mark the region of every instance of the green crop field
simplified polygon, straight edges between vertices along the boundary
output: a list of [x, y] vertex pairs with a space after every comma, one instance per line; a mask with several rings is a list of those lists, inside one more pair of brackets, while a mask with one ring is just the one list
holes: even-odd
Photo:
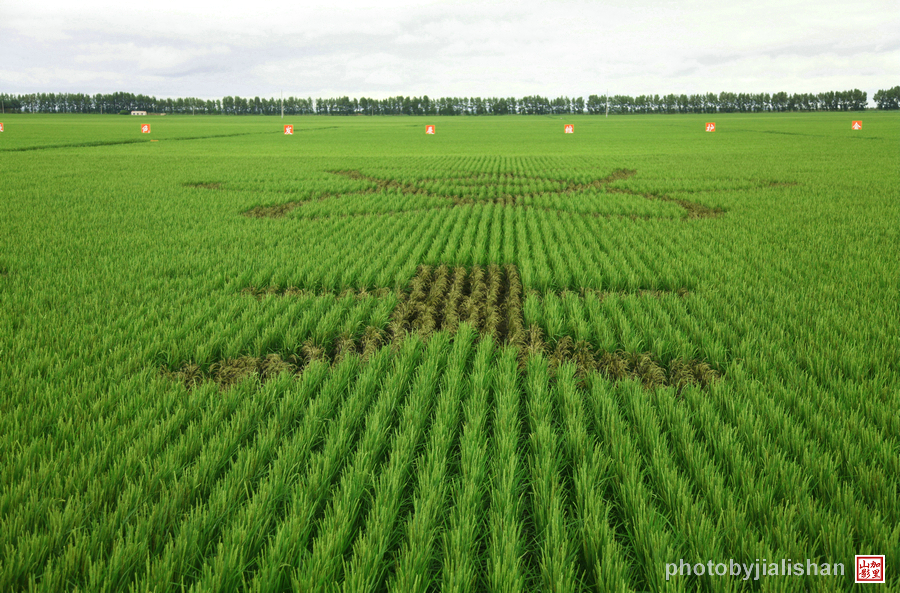
[[[862, 113], [449, 118], [2, 116], [0, 160], [0, 591], [474, 591], [854, 591], [854, 554], [885, 554], [888, 589], [900, 584], [900, 114]], [[767, 575], [708, 575], [734, 563], [763, 565]]]

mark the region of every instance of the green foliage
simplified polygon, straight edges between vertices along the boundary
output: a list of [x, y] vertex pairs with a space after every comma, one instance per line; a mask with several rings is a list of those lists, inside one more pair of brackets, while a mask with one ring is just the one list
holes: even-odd
[[[0, 137], [0, 591], [211, 591], [358, 590], [431, 591], [852, 590], [853, 554], [885, 554], [888, 568], [900, 565], [900, 335], [897, 320], [900, 117], [888, 111], [868, 113], [857, 132], [846, 113], [716, 115], [717, 133], [704, 133], [705, 116], [583, 117], [574, 135], [563, 135], [561, 120], [545, 118], [428, 118], [439, 133], [425, 137], [425, 119], [293, 118], [294, 136], [285, 136], [271, 118], [156, 117], [151, 135], [140, 134], [138, 118], [16, 115]], [[665, 581], [665, 563], [783, 558], [845, 564], [847, 576], [756, 581], [685, 576]]]
[[[18, 95], [0, 94], [5, 109], [11, 112], [40, 113], [129, 113], [134, 110], [173, 114], [280, 115], [321, 115], [346, 116], [353, 115], [468, 116], [521, 114], [530, 115], [595, 114], [776, 112], [789, 111], [858, 111], [867, 109], [867, 93], [858, 89], [812, 93], [738, 93], [728, 92], [685, 95], [640, 95], [634, 98], [628, 95], [576, 97], [561, 96], [553, 99], [537, 95], [521, 97], [444, 97], [432, 99], [425, 95], [420, 97], [396, 96], [383, 99], [342, 97], [318, 98], [274, 97], [270, 98], [226, 96], [219, 100], [204, 100], [196, 98], [163, 98], [123, 92], [92, 95], [77, 93], [37, 93]], [[891, 89], [877, 91], [873, 97], [879, 109], [897, 109], [899, 86]]]

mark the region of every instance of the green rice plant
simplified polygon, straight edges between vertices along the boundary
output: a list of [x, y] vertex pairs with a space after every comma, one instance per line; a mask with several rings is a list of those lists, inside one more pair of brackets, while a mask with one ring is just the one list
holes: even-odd
[[525, 326], [534, 326], [543, 327], [547, 325], [544, 319], [544, 310], [543, 301], [537, 290], [525, 295], [523, 311]]
[[496, 211], [502, 218], [502, 231], [500, 231], [502, 238], [502, 258], [498, 258], [493, 261], [498, 263], [502, 262], [507, 264], [518, 263], [521, 261], [517, 256], [517, 240], [515, 220], [515, 210], [507, 208], [503, 208]]
[[[615, 470], [615, 479], [611, 481], [613, 493], [616, 499], [620, 517], [624, 525], [629, 545], [635, 556], [635, 562], [640, 569], [635, 573], [637, 586], [659, 591], [680, 589], [681, 583], [680, 574], [667, 581], [663, 572], [657, 569], [673, 558], [685, 558], [681, 542], [671, 531], [663, 515], [652, 501], [652, 495], [642, 477], [644, 461], [629, 435], [629, 428], [621, 416], [615, 394], [604, 381], [593, 381], [590, 400], [595, 429]], [[615, 391], [638, 388], [633, 381], [618, 383]]]
[[[391, 260], [384, 262], [383, 270], [386, 270], [378, 279], [378, 286], [401, 287], [413, 274], [411, 273], [421, 261], [425, 250], [430, 243], [432, 235], [437, 232], [440, 219], [435, 214], [435, 210], [426, 216], [426, 223], [419, 227], [419, 236], [405, 236], [397, 249], [391, 252], [393, 255]], [[400, 268], [399, 272], [395, 271]]]
[[669, 391], [657, 390], [655, 399], [661, 421], [665, 423], [663, 430], [670, 440], [675, 463], [690, 479], [706, 504], [709, 514], [728, 518], [721, 526], [723, 546], [728, 549], [737, 550], [744, 557], [765, 557], [772, 554], [766, 547], [759, 526], [750, 524], [743, 497], [748, 492], [730, 485], [750, 485], [756, 473], [752, 465], [736, 439], [734, 427], [720, 424], [714, 446], [706, 446], [691, 424], [689, 407], [678, 402]]
[[544, 238], [540, 228], [532, 216], [526, 219], [526, 228], [529, 235], [529, 242], [536, 244], [532, 252], [535, 272], [535, 277], [532, 282], [527, 283], [542, 292], [548, 292], [554, 289], [552, 278], [552, 269], [546, 257], [546, 247], [543, 242]]
[[[142, 450], [138, 461], [149, 473], [147, 477], [157, 484], [163, 484], [169, 472], [179, 473], [184, 470], [184, 481], [175, 489], [159, 487], [156, 512], [148, 514], [139, 511], [146, 503], [145, 495], [141, 495], [142, 500], [135, 500], [135, 490], [133, 486], [126, 486], [121, 493], [122, 504], [113, 507], [106, 517], [107, 521], [127, 521], [136, 527], [134, 534], [140, 536], [122, 540], [116, 537], [114, 557], [126, 562], [134, 558], [138, 548], [143, 547], [145, 555], [150, 541], [156, 541], [156, 546], [163, 547], [154, 534], [173, 516], [158, 507], [168, 507], [172, 509], [185, 508], [198, 499], [202, 499], [212, 486], [216, 473], [222, 471], [224, 451], [235, 446], [233, 438], [246, 439], [246, 428], [259, 416], [259, 412], [237, 414], [224, 431], [217, 432], [205, 450], [198, 450], [203, 433], [198, 430], [189, 429], [185, 435], [186, 441], [171, 443], [174, 447], [168, 450], [170, 454], [159, 458], [162, 463], [157, 469], [164, 473], [154, 478], [151, 474], [156, 468], [146, 466]], [[108, 574], [118, 574], [120, 578], [127, 581], [133, 578], [132, 570], [143, 568], [111, 565]], [[101, 541], [93, 544], [80, 543], [69, 549], [95, 555]], [[65, 572], [55, 571], [47, 582], [52, 582], [56, 578], [70, 579], [89, 577], [85, 574], [66, 576]], [[186, 462], [170, 455], [183, 452], [192, 455], [196, 460], [181, 469]], [[84, 533], [84, 537], [93, 538], [109, 532], [108, 528]], [[70, 560], [76, 561], [63, 570], [79, 571], [79, 560], [69, 552]], [[123, 488], [123, 479], [109, 482]], [[215, 431], [223, 427], [216, 422], [209, 429]], [[315, 374], [310, 374], [310, 386], [316, 383]], [[92, 574], [91, 578], [102, 578], [104, 572]], [[246, 403], [252, 409], [263, 402]], [[244, 399], [236, 389], [238, 400]], [[122, 511], [127, 514], [127, 519], [121, 516]], [[129, 504], [137, 505], [129, 511]]]
[[[670, 453], [670, 444], [666, 441], [648, 391], [623, 390], [625, 418], [636, 430], [638, 446], [644, 459], [648, 460], [648, 475], [666, 516], [670, 517], [678, 533], [684, 534], [683, 550], [692, 558], [725, 558], [724, 543], [719, 533], [721, 528], [710, 519], [710, 515], [702, 504], [695, 503], [688, 479], [679, 473]], [[732, 590], [734, 584], [717, 580], [709, 587], [723, 591]], [[699, 582], [694, 585], [700, 587]]]
[[517, 267], [508, 263], [504, 268], [507, 284], [505, 320], [506, 326], [506, 342], [520, 349], [523, 345], [525, 338], [524, 296], [522, 284]]
[[428, 591], [437, 579], [437, 574], [429, 573], [436, 562], [436, 553], [440, 539], [438, 531], [441, 525], [441, 513], [448, 495], [449, 486], [449, 455], [459, 427], [459, 416], [461, 401], [465, 387], [464, 379], [475, 333], [469, 325], [463, 325], [455, 337], [448, 364], [441, 384], [440, 395], [425, 451], [418, 461], [418, 483], [416, 493], [413, 497], [413, 510], [406, 522], [406, 535], [397, 555], [396, 571], [390, 581], [389, 589], [403, 592]]
[[[54, 519], [50, 537], [19, 531], [24, 525], [9, 525], [14, 529], [4, 529], [4, 537], [15, 537], [17, 553], [4, 566], [2, 580], [10, 589], [18, 578], [16, 574], [24, 562], [34, 561], [42, 553], [56, 552], [55, 546], [66, 547], [68, 560], [61, 566], [54, 566], [47, 579], [47, 583], [64, 583], [68, 580], [88, 578], [78, 569], [87, 556], [127, 546], [146, 546], [146, 542], [126, 542], [119, 538], [107, 537], [131, 520], [143, 505], [142, 499], [146, 496], [140, 482], [129, 477], [140, 473], [157, 483], [186, 464], [189, 469], [185, 473], [195, 481], [195, 489], [184, 488], [175, 497], [160, 489], [151, 498], [161, 505], [186, 506], [198, 497], [203, 498], [224, 461], [224, 451], [238, 445], [247, 437], [247, 431], [259, 418], [266, 408], [264, 401], [245, 401], [238, 395], [217, 410], [211, 410], [198, 426], [196, 417], [187, 425], [187, 432], [173, 443], [159, 439], [175, 427], [160, 426], [150, 435], [152, 439], [138, 439], [137, 446], [144, 446], [159, 452], [152, 466], [148, 466], [142, 455], [146, 450], [122, 446], [114, 451], [107, 470], [84, 474], [84, 470], [92, 466], [98, 470], [97, 458], [87, 460], [89, 465], [81, 467], [78, 475], [68, 477], [68, 483], [74, 485], [79, 481], [87, 482], [77, 495], [63, 494], [71, 499], [67, 512]], [[78, 525], [91, 521], [98, 529], [78, 534]], [[56, 516], [55, 508], [39, 508], [28, 512], [37, 519], [43, 511]], [[109, 510], [96, 516], [90, 516], [95, 505], [109, 506]], [[206, 449], [201, 449], [201, 435], [213, 436]], [[152, 521], [153, 517], [141, 516], [136, 524]], [[144, 528], [143, 535], [149, 538], [153, 530]], [[68, 533], [75, 533], [77, 537], [70, 539], [64, 536]], [[127, 579], [129, 574], [122, 574], [120, 578]], [[12, 547], [8, 539], [3, 545]], [[38, 502], [32, 497], [29, 503]]]
[[531, 249], [529, 243], [528, 233], [524, 223], [525, 218], [522, 210], [516, 210], [512, 223], [515, 227], [515, 243], [516, 257], [522, 277], [522, 281], [524, 286], [534, 287], [534, 269], [535, 265], [530, 255]]
[[[235, 486], [244, 483], [248, 474], [261, 477], [253, 463], [240, 459], [232, 466], [235, 475], [226, 474], [220, 479], [214, 479], [223, 457], [211, 457], [208, 462], [201, 456], [196, 478], [184, 485], [195, 492], [198, 484], [206, 483], [215, 488], [209, 495], [209, 500], [181, 524], [155, 558], [159, 561], [148, 564], [142, 580], [150, 588], [169, 588], [174, 574], [190, 574], [192, 579], [200, 577], [199, 569], [204, 563], [203, 553], [218, 541], [221, 530], [225, 527], [224, 520], [245, 504], [250, 494], [249, 489]], [[359, 363], [351, 359], [338, 367], [338, 372], [331, 375], [317, 395], [309, 404], [298, 427], [293, 431], [287, 444], [282, 442], [279, 434], [273, 431], [266, 435], [267, 446], [278, 449], [277, 464], [282, 470], [272, 469], [275, 482], [272, 489], [281, 489], [288, 476], [284, 469], [306, 461], [320, 437], [324, 419], [330, 417], [352, 378], [359, 372]], [[252, 448], [244, 452], [244, 456], [254, 454]], [[273, 462], [272, 455], [261, 458]], [[282, 422], [279, 427], [283, 431], [287, 425]]]
[[448, 217], [454, 221], [454, 225], [448, 233], [447, 240], [438, 260], [444, 262], [453, 263], [457, 265], [461, 264], [462, 260], [459, 256], [459, 250], [465, 245], [462, 241], [463, 232], [467, 227], [471, 216], [474, 210], [466, 208], [464, 209], [455, 209], [451, 210]]
[[[380, 461], [395, 420], [394, 415], [412, 378], [413, 371], [421, 356], [420, 344], [409, 340], [394, 361], [374, 404], [366, 416], [364, 431], [358, 439], [352, 456], [346, 463], [322, 517], [318, 518], [315, 506], [311, 508], [302, 503], [314, 499], [320, 506], [324, 501], [326, 482], [298, 482], [296, 487], [301, 490], [291, 500], [290, 508], [260, 555], [258, 569], [249, 588], [255, 591], [269, 591], [285, 588], [292, 579], [291, 570], [296, 571], [299, 563], [307, 575], [313, 569], [317, 574], [334, 575], [340, 567], [337, 561], [353, 541], [356, 519], [361, 510], [361, 500], [370, 486], [374, 470]], [[322, 478], [327, 478], [328, 474], [318, 474]]]
[[[445, 131], [427, 138], [410, 118], [296, 118], [294, 139], [265, 117], [168, 116], [154, 123], [154, 142], [137, 141], [133, 120], [90, 115], [14, 115], [0, 141], [0, 304], [0, 590], [221, 590], [354, 589], [541, 590], [556, 582], [578, 590], [665, 590], [663, 563], [678, 560], [813, 559], [850, 566], [854, 553], [884, 553], [889, 567], [900, 563], [900, 435], [896, 270], [900, 117], [869, 109], [864, 130], [849, 130], [847, 112], [718, 114], [722, 133], [705, 135], [692, 115], [581, 117], [575, 143], [546, 118], [429, 118]], [[803, 577], [761, 585], [787, 591], [853, 590], [849, 579]], [[745, 590], [744, 581], [683, 577], [667, 583], [671, 590]], [[475, 350], [472, 372], [452, 361], [463, 334]], [[423, 264], [433, 272], [411, 303], [409, 285]], [[887, 590], [900, 586], [890, 571]]]
[[248, 581], [249, 574], [259, 569], [255, 562], [267, 544], [268, 539], [278, 526], [281, 510], [287, 507], [300, 508], [309, 516], [314, 516], [323, 503], [333, 481], [346, 461], [371, 401], [375, 394], [378, 380], [386, 369], [388, 361], [387, 351], [383, 350], [381, 354], [370, 361], [360, 374], [339, 410], [328, 422], [328, 426], [321, 448], [307, 461], [305, 475], [291, 484], [282, 476], [274, 473], [268, 474], [270, 478], [257, 488], [252, 498], [234, 514], [217, 547], [219, 554], [204, 565], [203, 573], [198, 582], [198, 588], [220, 590], [233, 589]]
[[[374, 271], [371, 267], [371, 261], [364, 258], [352, 258], [345, 265], [342, 272], [340, 289], [353, 288], [367, 288], [374, 285]], [[360, 249], [365, 252], [374, 250], [387, 239], [387, 226], [380, 226], [375, 228], [358, 227], [347, 230], [347, 233], [355, 236], [357, 232], [362, 235], [363, 240]]]
[[441, 589], [449, 593], [475, 590], [484, 586], [482, 575], [482, 562], [478, 554], [481, 547], [481, 535], [486, 520], [489, 455], [489, 438], [487, 428], [489, 418], [491, 371], [494, 353], [493, 341], [483, 339], [477, 347], [468, 387], [468, 397], [463, 407], [464, 420], [460, 442], [460, 466], [459, 475], [452, 483], [451, 505], [446, 529], [442, 534], [442, 553]]
[[544, 322], [543, 325], [546, 329], [547, 340], [554, 344], [566, 334], [566, 318], [563, 305], [559, 296], [554, 292], [545, 293], [542, 304], [544, 312], [543, 317]]
[[[385, 576], [384, 561], [387, 547], [395, 540], [396, 522], [400, 512], [400, 503], [406, 489], [406, 480], [418, 445], [434, 404], [434, 398], [440, 375], [445, 364], [448, 341], [446, 334], [439, 333], [427, 346], [424, 362], [416, 373], [406, 407], [401, 415], [399, 432], [395, 433], [387, 463], [375, 485], [372, 505], [364, 522], [360, 536], [355, 542], [344, 572], [343, 588], [350, 591], [370, 590], [380, 584]], [[316, 590], [328, 582], [319, 576], [303, 579], [295, 573], [292, 579], [296, 587], [306, 590]]]
[[499, 263], [504, 261], [501, 255], [504, 245], [504, 226], [503, 221], [506, 209], [501, 207], [496, 207], [491, 209], [490, 235], [486, 245], [487, 252], [487, 256], [483, 264], [494, 263]]
[[[734, 482], [743, 492], [741, 498], [750, 502], [747, 510], [750, 521], [761, 527], [787, 511], [789, 520], [785, 521], [782, 533], [791, 529], [797, 522], [796, 515], [776, 502], [786, 493], [778, 489], [790, 483], [795, 492], [790, 495], [792, 500], [799, 500], [805, 509], [804, 515], [807, 521], [822, 524], [829, 522], [840, 536], [833, 539], [829, 538], [829, 544], [840, 542], [840, 546], [846, 546], [852, 539], [847, 531], [849, 526], [844, 522], [833, 523], [823, 517], [821, 511], [815, 510], [817, 506], [810, 498], [810, 487], [808, 481], [800, 478], [796, 467], [784, 458], [783, 453], [763, 459], [755, 468], [750, 460], [743, 462], [748, 469], [739, 475], [733, 470]], [[745, 412], [741, 429], [732, 431], [735, 436], [746, 434], [747, 422], [752, 422], [753, 415]], [[710, 407], [701, 417], [705, 425], [714, 421], [716, 415]], [[730, 445], [734, 452], [734, 441], [740, 442], [739, 438], [724, 440], [722, 445]], [[742, 462], [739, 448], [733, 458], [737, 462]], [[832, 554], [848, 551], [828, 549]], [[748, 449], [746, 455], [752, 457], [754, 449]], [[775, 542], [786, 541], [780, 538], [770, 537]], [[753, 475], [759, 476], [755, 481], [750, 481]], [[794, 475], [788, 478], [788, 472]], [[718, 452], [715, 457], [721, 458]]]
[[440, 263], [440, 256], [448, 245], [455, 244], [452, 233], [454, 226], [458, 220], [451, 216], [447, 216], [443, 218], [441, 227], [437, 234], [437, 238], [432, 244], [423, 261], [429, 265], [435, 265]]
[[628, 299], [619, 295], [613, 294], [603, 300], [600, 304], [600, 308], [609, 319], [613, 326], [616, 337], [616, 341], [621, 349], [630, 354], [636, 354], [645, 350], [641, 335], [635, 331], [633, 326], [621, 305], [622, 301]]
[[526, 406], [530, 435], [529, 473], [532, 483], [532, 510], [539, 549], [541, 589], [551, 591], [573, 591], [581, 577], [576, 571], [574, 561], [576, 550], [573, 541], [572, 519], [566, 512], [565, 486], [561, 474], [563, 470], [558, 446], [559, 436], [554, 429], [553, 404], [549, 386], [549, 370], [547, 362], [541, 355], [529, 359], [527, 369], [526, 396]]
[[[900, 529], [885, 521], [880, 510], [871, 509], [862, 504], [857, 496], [848, 496], [853, 488], [843, 480], [832, 456], [824, 454], [816, 444], [802, 438], [802, 432], [774, 400], [765, 398], [753, 389], [753, 407], [745, 410], [739, 429], [749, 451], [769, 450], [769, 456], [765, 457], [766, 467], [762, 483], [769, 496], [780, 499], [808, 496], [836, 509], [843, 515], [851, 514], [866, 518], [866, 524], [858, 526], [858, 540], [864, 545], [895, 549], [895, 542], [900, 542]], [[826, 519], [814, 511], [815, 504], [811, 501], [805, 505], [806, 524], [810, 529], [810, 534], [818, 532], [813, 524], [838, 523], [835, 519]], [[773, 443], [768, 442], [767, 432], [753, 433], [749, 426], [762, 424], [779, 427]], [[761, 500], [757, 512], [760, 519], [765, 520], [774, 512], [772, 504], [764, 507]], [[733, 419], [736, 411], [732, 405], [724, 408], [721, 396], [717, 393], [716, 402], [729, 419]], [[841, 528], [845, 533], [849, 526], [844, 522]], [[844, 546], [849, 540], [836, 539]], [[813, 477], [803, 481], [800, 475]]]
[[501, 351], [495, 373], [494, 391], [495, 411], [492, 424], [494, 431], [492, 441], [497, 451], [491, 461], [490, 509], [488, 518], [487, 579], [490, 590], [512, 593], [525, 590], [530, 578], [526, 567], [523, 563], [525, 544], [522, 528], [523, 503], [522, 498], [522, 483], [525, 478], [522, 463], [519, 458], [521, 410], [516, 354], [508, 348]]
[[492, 217], [495, 208], [493, 204], [487, 204], [475, 208], [479, 221], [477, 234], [474, 239], [471, 259], [471, 263], [483, 266], [488, 264], [489, 242]]
[[501, 324], [506, 313], [504, 309], [505, 294], [501, 294], [504, 282], [503, 273], [498, 265], [492, 264], [487, 267], [487, 275], [485, 305], [484, 324], [483, 333], [490, 336], [498, 341], [500, 340]]
[[471, 271], [469, 279], [469, 290], [470, 292], [461, 305], [460, 312], [461, 319], [466, 321], [479, 330], [483, 328], [486, 312], [484, 307], [487, 297], [487, 293], [486, 274], [484, 268], [478, 266], [474, 266]]
[[577, 390], [575, 383], [575, 366], [570, 363], [561, 366], [557, 371], [557, 383], [552, 389], [556, 407], [560, 410], [561, 424], [565, 434], [562, 440], [561, 462], [564, 467], [571, 467], [571, 482], [569, 486], [573, 494], [574, 525], [577, 529], [577, 537], [572, 540], [580, 543], [581, 566], [585, 572], [584, 583], [588, 588], [598, 591], [628, 591], [628, 568], [625, 552], [617, 540], [614, 526], [610, 524], [612, 510], [604, 495], [604, 483], [612, 478], [610, 459], [603, 454], [589, 432], [586, 412], [583, 405], [584, 395]]
[[[405, 269], [412, 271], [423, 259], [428, 247], [434, 240], [440, 224], [440, 219], [433, 210], [430, 217], [430, 224], [424, 228], [424, 233], [413, 241], [407, 241], [413, 248], [407, 259]], [[398, 285], [402, 285], [411, 274], [397, 275]]]
[[341, 320], [349, 313], [350, 308], [355, 304], [348, 299], [336, 299], [331, 296], [323, 297], [333, 303], [327, 312], [320, 318], [318, 323], [310, 336], [311, 343], [320, 348], [328, 348], [332, 343], [340, 331]]
[[560, 296], [565, 313], [566, 325], [567, 326], [566, 333], [573, 336], [576, 341], [580, 340], [594, 342], [593, 338], [592, 331], [587, 319], [584, 299], [579, 297], [576, 293], [567, 291]]
[[467, 272], [464, 267], [458, 266], [453, 271], [450, 287], [444, 303], [444, 313], [441, 325], [451, 333], [455, 333], [461, 320], [460, 311], [467, 288]]

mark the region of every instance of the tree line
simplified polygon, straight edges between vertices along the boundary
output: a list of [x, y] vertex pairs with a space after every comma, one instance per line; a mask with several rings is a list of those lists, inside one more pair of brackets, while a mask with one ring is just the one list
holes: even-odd
[[[172, 114], [279, 115], [283, 111], [285, 115], [503, 115], [604, 114], [686, 113], [782, 112], [787, 111], [855, 111], [867, 109], [867, 93], [858, 89], [817, 93], [745, 93], [642, 95], [632, 97], [627, 95], [549, 98], [537, 95], [521, 97], [444, 97], [440, 98], [397, 96], [383, 99], [339, 97], [335, 98], [247, 98], [228, 96], [214, 100], [194, 98], [163, 98], [123, 92], [95, 95], [71, 93], [0, 94], [0, 110], [7, 113], [129, 113], [134, 110]], [[873, 97], [878, 109], [887, 110], [900, 109], [900, 86], [876, 92]]]
[[[244, 98], [236, 96], [227, 96], [221, 99], [209, 100], [190, 97], [182, 98], [161, 98], [124, 92], [108, 94], [52, 93], [37, 93], [16, 95], [0, 94], [0, 101], [5, 112], [44, 113], [120, 113], [127, 114], [133, 111], [145, 111], [153, 113], [182, 114], [275, 115], [281, 113], [282, 98]], [[315, 114], [312, 98], [297, 98], [292, 96], [283, 98], [283, 106], [285, 115]]]
[[[761, 93], [733, 93], [729, 92], [685, 95], [641, 95], [634, 97], [623, 95], [590, 95], [586, 100], [582, 97], [566, 97], [550, 98], [536, 95], [519, 98], [509, 97], [449, 97], [436, 99], [398, 96], [380, 100], [366, 98], [352, 99], [348, 97], [321, 99], [315, 100], [315, 113], [325, 115], [500, 115], [513, 114], [536, 115], [573, 114], [602, 114], [608, 112], [612, 114], [673, 113], [714, 113], [788, 111], [856, 111], [866, 109], [868, 93], [856, 89], [847, 91], [832, 91], [815, 94]], [[878, 103], [881, 109], [897, 108], [884, 103]]]

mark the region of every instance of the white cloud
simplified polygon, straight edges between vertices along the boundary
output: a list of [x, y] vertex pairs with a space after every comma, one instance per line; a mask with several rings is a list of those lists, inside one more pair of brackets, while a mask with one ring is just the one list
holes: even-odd
[[307, 5], [281, 1], [244, 5], [166, 0], [148, 5], [118, 4], [97, 0], [75, 3], [54, 1], [3, 6], [0, 16], [0, 55], [4, 56], [1, 92], [66, 91], [98, 92], [125, 89], [142, 93], [220, 97], [227, 94], [271, 95], [281, 89], [300, 96], [475, 95], [584, 95], [609, 91], [626, 94], [721, 91], [802, 92], [856, 87], [872, 92], [895, 84], [900, 55], [900, 14], [893, 0], [822, 0], [813, 6], [797, 0], [762, 0], [752, 3], [714, 3], [698, 0], [595, 3], [581, 0], [459, 3], [389, 0], [363, 8], [351, 3]]
[[364, 83], [371, 86], [380, 87], [399, 87], [403, 85], [404, 79], [398, 71], [386, 68], [381, 68], [374, 71], [364, 78]]

